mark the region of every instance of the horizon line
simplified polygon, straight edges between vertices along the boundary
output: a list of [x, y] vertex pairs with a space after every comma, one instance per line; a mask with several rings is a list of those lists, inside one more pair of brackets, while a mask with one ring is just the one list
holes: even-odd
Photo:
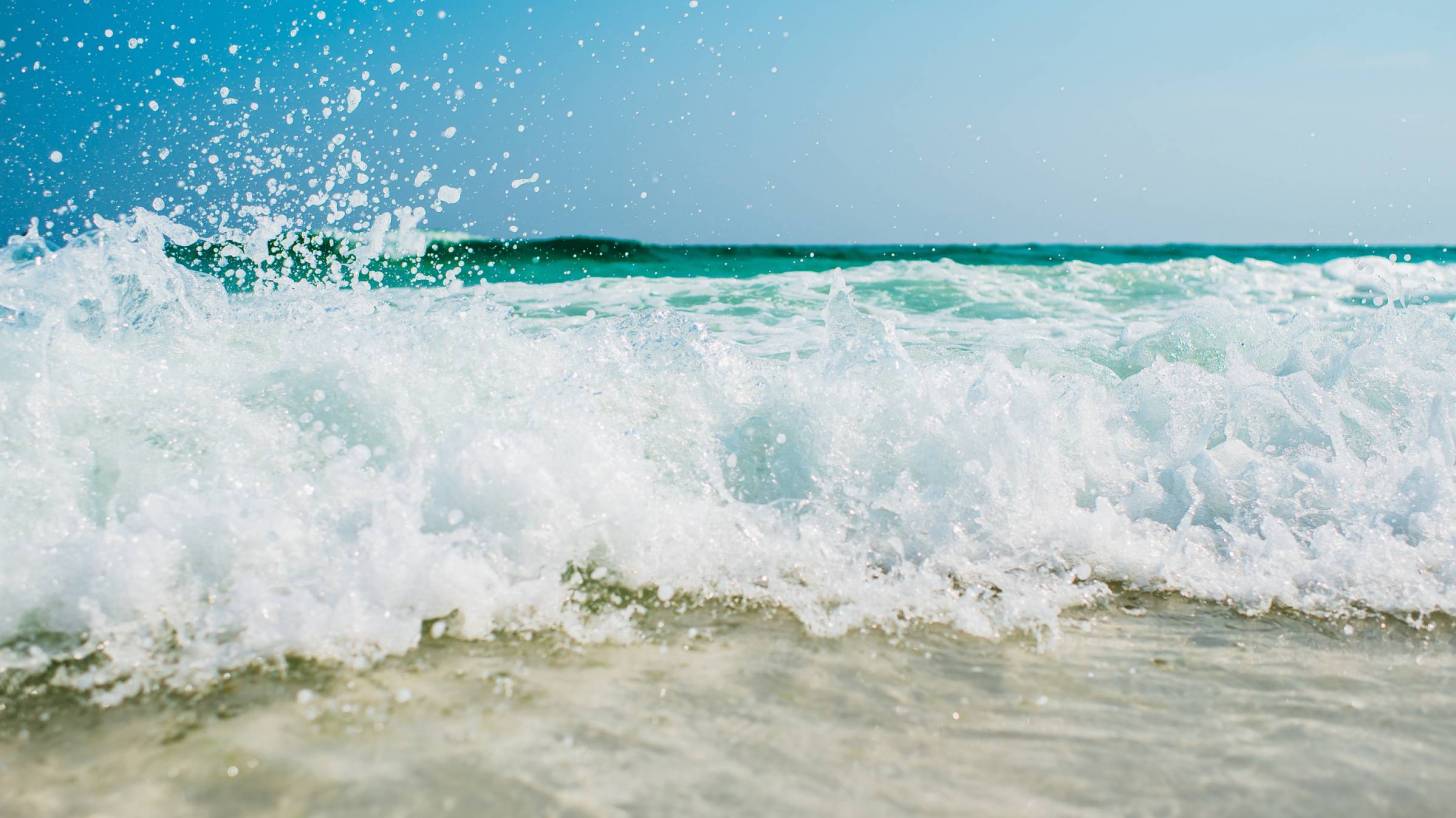
[[663, 241], [597, 234], [577, 233], [522, 237], [503, 237], [471, 234], [466, 231], [425, 229], [417, 231], [431, 239], [496, 243], [506, 245], [575, 241], [630, 244], [643, 246], [701, 248], [888, 248], [901, 247], [934, 248], [1078, 247], [1087, 248], [1157, 248], [1161, 247], [1304, 248], [1390, 248], [1456, 250], [1456, 242], [1363, 242], [1221, 241], [1165, 240], [1144, 242], [1130, 241], [971, 241], [963, 240], [941, 241], [872, 241], [856, 240], [839, 242], [827, 241]]

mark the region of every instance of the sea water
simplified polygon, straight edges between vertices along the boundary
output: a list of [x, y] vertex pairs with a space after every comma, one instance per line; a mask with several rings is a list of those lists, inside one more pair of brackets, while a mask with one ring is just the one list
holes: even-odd
[[1456, 789], [1440, 758], [1456, 747], [1439, 725], [1456, 713], [1449, 613], [1456, 608], [1456, 260], [1444, 248], [1282, 247], [669, 247], [603, 240], [504, 243], [382, 229], [371, 235], [260, 234], [211, 239], [141, 210], [56, 246], [33, 234], [11, 238], [0, 265], [0, 772], [19, 814], [157, 814], [178, 808], [256, 814], [700, 813], [840, 807], [844, 812], [1171, 812], [1188, 798], [1236, 809], [1431, 809]]

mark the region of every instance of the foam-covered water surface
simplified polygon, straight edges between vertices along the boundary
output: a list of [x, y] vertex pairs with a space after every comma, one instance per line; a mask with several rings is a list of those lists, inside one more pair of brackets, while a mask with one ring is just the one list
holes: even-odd
[[699, 277], [688, 260], [648, 277], [580, 273], [549, 281], [413, 267], [414, 287], [348, 269], [324, 282], [284, 275], [245, 287], [170, 250], [196, 241], [186, 229], [144, 212], [55, 249], [30, 236], [13, 239], [0, 266], [0, 665], [111, 702], [150, 688], [207, 684], [229, 669], [293, 657], [360, 664], [409, 650], [432, 628], [466, 638], [557, 628], [575, 640], [638, 640], [643, 609], [683, 598], [732, 598], [787, 609], [814, 635], [836, 636], [862, 626], [937, 623], [983, 638], [1024, 631], [1055, 640], [1063, 611], [1107, 598], [1114, 586], [1168, 591], [1257, 613], [1276, 605], [1326, 617], [1381, 612], [1412, 620], [1456, 609], [1456, 346], [1450, 264], [1369, 256], [1282, 263], [1201, 256], [1117, 263], [991, 264], [885, 259], [825, 270], [819, 263], [742, 276]]

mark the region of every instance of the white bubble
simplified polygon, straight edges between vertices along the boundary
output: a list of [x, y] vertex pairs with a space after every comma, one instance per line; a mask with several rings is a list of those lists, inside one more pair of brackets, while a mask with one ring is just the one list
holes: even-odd
[[50, 162], [59, 163], [63, 160], [63, 155], [61, 151], [57, 150], [53, 150], [49, 155]]

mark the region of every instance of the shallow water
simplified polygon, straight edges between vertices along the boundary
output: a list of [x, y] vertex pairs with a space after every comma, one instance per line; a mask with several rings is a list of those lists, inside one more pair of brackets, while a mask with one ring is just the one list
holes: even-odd
[[1324, 622], [1284, 613], [1248, 618], [1225, 608], [1164, 597], [1124, 594], [1113, 603], [1065, 614], [1062, 638], [1040, 647], [1029, 637], [988, 641], [936, 626], [817, 639], [784, 611], [701, 607], [653, 611], [635, 644], [586, 646], [548, 636], [487, 641], [427, 640], [417, 651], [363, 672], [296, 664], [285, 672], [243, 673], [200, 695], [151, 696], [105, 711], [49, 694], [7, 699], [0, 768], [13, 815], [706, 815], [710, 814], [1001, 815], [1441, 814], [1456, 794], [1448, 763], [1456, 741], [1448, 727], [1456, 716], [1456, 631], [1443, 622], [1422, 630], [1383, 620]]

